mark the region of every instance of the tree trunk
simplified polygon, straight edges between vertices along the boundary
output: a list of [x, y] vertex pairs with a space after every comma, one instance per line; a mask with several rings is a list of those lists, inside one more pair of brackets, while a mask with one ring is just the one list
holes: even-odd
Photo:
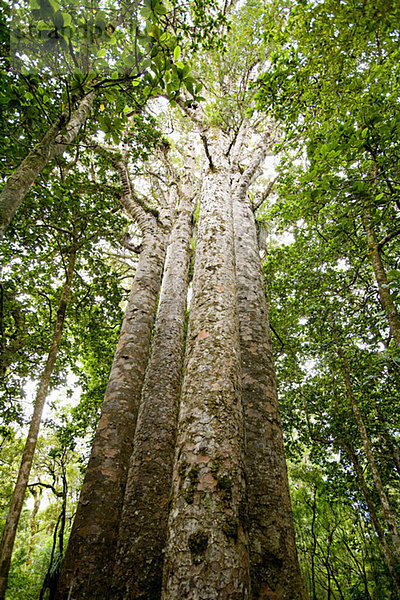
[[380, 300], [382, 306], [387, 316], [390, 330], [393, 341], [396, 347], [400, 349], [400, 317], [397, 310], [389, 289], [387, 277], [380, 255], [379, 247], [374, 229], [371, 224], [371, 218], [370, 211], [366, 209], [362, 215], [363, 223], [367, 238], [367, 242], [369, 251], [369, 255], [378, 287]]
[[400, 540], [396, 525], [396, 521], [389, 503], [380, 475], [375, 459], [363, 418], [352, 389], [349, 370], [342, 350], [339, 347], [338, 354], [342, 361], [341, 367], [344, 381], [347, 393], [352, 409], [361, 437], [368, 464], [371, 470], [373, 479], [378, 495], [393, 544], [396, 560], [400, 565]]
[[0, 600], [4, 599], [7, 586], [8, 576], [13, 548], [18, 524], [22, 509], [31, 469], [38, 438], [43, 410], [48, 393], [51, 377], [58, 354], [65, 318], [66, 310], [71, 291], [71, 287], [76, 259], [76, 247], [73, 248], [69, 255], [66, 279], [62, 291], [50, 348], [44, 370], [41, 376], [36, 396], [34, 409], [16, 483], [4, 529], [0, 549]]
[[248, 498], [248, 522], [250, 557], [252, 581], [252, 598], [256, 599], [291, 600], [307, 597], [302, 584], [296, 549], [281, 425], [276, 387], [276, 378], [270, 338], [268, 314], [254, 216], [246, 200], [246, 189], [238, 185], [239, 195], [235, 195], [234, 208], [236, 266], [240, 328], [240, 346], [242, 365], [242, 391], [245, 416], [246, 450], [246, 467]]
[[38, 531], [38, 527], [36, 519], [38, 513], [40, 508], [41, 499], [42, 493], [42, 489], [31, 488], [31, 490], [34, 500], [34, 505], [30, 517], [30, 528], [31, 532], [27, 557], [26, 563], [27, 567], [31, 562], [31, 558], [35, 547], [35, 539]]
[[243, 416], [240, 391], [240, 365], [238, 319], [237, 315], [231, 192], [229, 163], [223, 152], [223, 136], [219, 135], [211, 145], [212, 167], [204, 177], [202, 187], [192, 302], [190, 313], [173, 480], [172, 504], [168, 526], [168, 539], [165, 559], [162, 596], [164, 600], [193, 600], [197, 599], [242, 600], [249, 598], [249, 582], [247, 541], [243, 523], [245, 502], [243, 451]]
[[120, 336], [88, 465], [69, 542], [63, 564], [56, 599], [89, 600], [107, 598], [107, 592], [111, 576], [119, 523], [143, 382], [149, 354], [150, 344], [165, 255], [165, 235], [155, 231], [151, 234], [146, 234], [125, 313]]
[[149, 364], [147, 368], [134, 440], [134, 447], [129, 470], [119, 530], [118, 548], [115, 561], [113, 598], [132, 598], [145, 600], [161, 598], [162, 571], [165, 546], [176, 432], [178, 405], [181, 382], [190, 249], [192, 206], [192, 197], [181, 196], [178, 215], [172, 231], [168, 249]]
[[[61, 154], [76, 137], [80, 128], [88, 116], [94, 99], [95, 92], [91, 92], [83, 98], [66, 123], [67, 115], [65, 110], [55, 124], [50, 128], [41, 141], [26, 157], [8, 179], [3, 188], [0, 195], [0, 240], [3, 236], [5, 231], [29, 189], [48, 162], [53, 158]], [[64, 126], [66, 133], [62, 136], [60, 132]]]
[[372, 398], [372, 406], [373, 404], [375, 414], [378, 420], [381, 427], [380, 436], [384, 441], [391, 456], [393, 463], [398, 475], [400, 476], [400, 458], [397, 446], [396, 446], [394, 441], [388, 431], [387, 424], [386, 420], [381, 411], [374, 400]]
[[339, 438], [339, 442], [344, 449], [349, 458], [353, 464], [357, 479], [365, 499], [370, 517], [378, 538], [390, 573], [396, 588], [398, 594], [400, 595], [400, 579], [397, 573], [396, 562], [391, 549], [388, 545], [386, 541], [384, 532], [380, 523], [366, 482], [364, 476], [363, 471], [356, 455], [347, 442]]
[[317, 539], [315, 531], [316, 511], [316, 504], [317, 490], [315, 486], [313, 490], [312, 515], [311, 534], [313, 541], [311, 553], [311, 572], [312, 596], [312, 600], [317, 600], [316, 592], [315, 569], [315, 561], [317, 546]]

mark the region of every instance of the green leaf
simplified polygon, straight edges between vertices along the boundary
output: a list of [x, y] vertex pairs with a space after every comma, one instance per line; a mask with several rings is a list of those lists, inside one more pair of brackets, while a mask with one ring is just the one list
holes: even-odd
[[105, 56], [107, 52], [105, 48], [100, 49], [97, 53], [97, 58], [101, 58]]
[[167, 14], [167, 10], [166, 7], [161, 4], [159, 4], [155, 6], [154, 11], [156, 14], [163, 15]]
[[176, 46], [174, 50], [174, 58], [175, 62], [178, 61], [179, 58], [181, 54], [181, 50], [180, 46]]
[[38, 22], [37, 27], [39, 31], [47, 30], [51, 30], [53, 28], [52, 25], [42, 20]]
[[72, 16], [68, 13], [62, 13], [63, 20], [64, 26], [64, 27], [68, 27], [71, 24], [72, 20]]
[[141, 9], [140, 13], [142, 17], [146, 20], [147, 20], [151, 17], [152, 13], [152, 11], [150, 8], [146, 7], [145, 7]]
[[55, 0], [48, 0], [55, 13], [60, 10], [60, 4]]

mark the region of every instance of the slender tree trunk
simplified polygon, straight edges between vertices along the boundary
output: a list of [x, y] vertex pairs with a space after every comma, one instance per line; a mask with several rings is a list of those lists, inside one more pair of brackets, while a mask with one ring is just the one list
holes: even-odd
[[173, 227], [167, 253], [161, 292], [149, 363], [147, 368], [134, 440], [134, 447], [129, 470], [119, 530], [118, 550], [116, 555], [113, 598], [132, 598], [145, 600], [161, 598], [162, 569], [165, 547], [175, 443], [178, 405], [181, 382], [190, 249], [192, 206], [192, 197], [182, 196], [177, 217]]
[[384, 416], [374, 400], [371, 401], [373, 405], [375, 414], [381, 426], [380, 437], [383, 439], [392, 458], [394, 466], [396, 470], [398, 475], [400, 475], [400, 458], [397, 446], [396, 446], [394, 441], [388, 432], [387, 423]]
[[209, 137], [208, 151], [211, 152], [213, 166], [204, 177], [202, 187], [192, 302], [190, 313], [173, 481], [172, 504], [168, 526], [168, 540], [165, 559], [162, 598], [166, 600], [193, 600], [197, 599], [244, 600], [249, 597], [249, 583], [247, 541], [243, 523], [245, 506], [243, 448], [243, 418], [240, 390], [240, 359], [235, 274], [230, 167], [223, 151], [221, 135], [217, 138]]
[[389, 289], [387, 277], [381, 258], [378, 243], [375, 232], [371, 224], [371, 217], [369, 209], [365, 209], [362, 215], [363, 223], [367, 238], [367, 242], [369, 251], [369, 255], [375, 276], [376, 281], [378, 285], [379, 295], [381, 304], [387, 316], [390, 330], [393, 341], [397, 348], [400, 348], [400, 317], [398, 313]]
[[349, 458], [353, 464], [357, 479], [365, 499], [370, 517], [378, 538], [387, 564], [398, 594], [400, 595], [400, 579], [397, 573], [396, 560], [393, 555], [392, 551], [386, 541], [385, 535], [376, 512], [375, 507], [365, 480], [362, 468], [354, 452], [347, 442], [340, 438], [339, 442], [344, 449]]
[[[5, 231], [29, 189], [37, 177], [49, 161], [62, 153], [75, 138], [89, 114], [93, 101], [95, 92], [91, 92], [83, 98], [66, 123], [67, 116], [65, 111], [37, 145], [26, 157], [5, 183], [0, 195], [0, 240], [3, 236]], [[67, 130], [64, 136], [60, 133], [63, 127]]]
[[349, 369], [342, 350], [339, 347], [338, 354], [342, 361], [341, 366], [345, 385], [348, 397], [350, 401], [353, 413], [356, 420], [369, 466], [371, 470], [373, 479], [380, 501], [385, 518], [393, 544], [396, 560], [400, 563], [400, 538], [397, 529], [396, 521], [389, 503], [380, 475], [375, 459], [367, 432], [361, 412], [359, 408], [351, 385]]
[[31, 559], [35, 546], [35, 540], [38, 529], [36, 518], [40, 507], [42, 492], [41, 488], [38, 489], [34, 488], [31, 491], [33, 495], [34, 499], [34, 505], [30, 517], [30, 525], [31, 533], [30, 537], [28, 553], [26, 563], [27, 566], [31, 563]]
[[236, 265], [238, 292], [238, 305], [240, 324], [240, 346], [242, 362], [242, 390], [245, 415], [246, 449], [246, 467], [248, 494], [248, 521], [250, 556], [252, 580], [252, 594], [254, 599], [288, 600], [307, 598], [302, 584], [295, 542], [281, 424], [276, 387], [276, 377], [270, 339], [268, 314], [254, 216], [246, 200], [246, 188], [238, 186], [239, 195], [235, 194], [234, 207]]
[[62, 291], [50, 348], [44, 370], [41, 376], [37, 390], [34, 409], [15, 487], [0, 546], [0, 599], [4, 600], [6, 589], [11, 559], [17, 528], [23, 505], [38, 438], [43, 410], [48, 393], [51, 378], [59, 350], [65, 318], [66, 310], [70, 294], [76, 259], [76, 247], [74, 247], [69, 255], [66, 279]]
[[105, 598], [109, 587], [125, 486], [145, 371], [149, 354], [150, 343], [165, 256], [165, 240], [163, 234], [146, 235], [126, 309], [119, 339], [106, 391], [102, 409], [72, 529], [63, 564], [56, 599], [89, 600]]
[[317, 492], [316, 487], [313, 490], [312, 514], [311, 533], [313, 541], [311, 556], [311, 570], [312, 576], [311, 580], [312, 586], [312, 600], [317, 600], [316, 592], [315, 571], [315, 561], [317, 546], [317, 538], [315, 532], [316, 510], [316, 502]]

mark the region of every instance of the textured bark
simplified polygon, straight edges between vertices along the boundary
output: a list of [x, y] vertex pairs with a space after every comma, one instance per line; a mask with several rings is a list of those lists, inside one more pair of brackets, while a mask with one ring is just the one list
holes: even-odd
[[[37, 177], [49, 161], [63, 152], [76, 137], [79, 131], [89, 114], [94, 98], [94, 91], [83, 98], [66, 123], [67, 116], [65, 111], [55, 124], [50, 128], [41, 141], [26, 157], [5, 183], [0, 195], [0, 240], [3, 236], [5, 231], [29, 189]], [[60, 131], [64, 126], [66, 133], [61, 136]]]
[[381, 258], [378, 243], [375, 232], [371, 224], [371, 217], [367, 208], [363, 214], [363, 223], [367, 238], [367, 242], [369, 251], [369, 255], [378, 287], [380, 300], [382, 306], [387, 316], [390, 330], [393, 341], [396, 347], [400, 348], [400, 317], [398, 313], [389, 289], [387, 277]]
[[172, 230], [167, 253], [161, 292], [149, 364], [147, 368], [136, 429], [119, 530], [118, 550], [116, 555], [113, 598], [130, 598], [152, 600], [161, 596], [162, 571], [165, 546], [176, 432], [178, 405], [181, 382], [190, 249], [192, 206], [192, 198], [183, 196], [180, 201], [179, 212]]
[[56, 599], [78, 600], [107, 598], [110, 583], [119, 522], [141, 393], [148, 357], [165, 255], [165, 244], [164, 235], [146, 235], [125, 313], [121, 331], [106, 391], [102, 409], [64, 561], [57, 593]]
[[237, 311], [230, 176], [230, 168], [221, 146], [221, 139], [212, 139], [212, 144], [208, 135], [208, 149], [214, 167], [204, 177], [202, 187], [192, 302], [190, 312], [174, 471], [171, 512], [168, 527], [168, 540], [164, 567], [163, 600], [187, 600], [196, 599], [243, 600], [249, 597], [249, 586], [247, 541], [242, 521], [244, 512], [243, 417], [240, 393], [240, 361]]
[[59, 304], [51, 343], [45, 366], [40, 379], [36, 395], [34, 409], [22, 457], [17, 479], [3, 533], [0, 548], [0, 600], [4, 599], [7, 586], [8, 575], [11, 562], [11, 558], [18, 524], [22, 509], [37, 443], [43, 410], [48, 393], [51, 378], [57, 357], [63, 330], [67, 305], [69, 300], [76, 259], [76, 248], [74, 247], [69, 256], [66, 278], [62, 291]]
[[371, 445], [362, 415], [357, 403], [351, 384], [349, 370], [342, 350], [338, 348], [338, 354], [342, 361], [342, 369], [343, 377], [347, 393], [360, 434], [367, 459], [372, 475], [375, 487], [377, 491], [393, 545], [396, 558], [400, 565], [400, 538], [397, 529], [396, 521], [383, 485], [379, 471], [372, 449]]
[[242, 393], [245, 416], [247, 492], [248, 496], [248, 524], [252, 590], [253, 599], [290, 600], [307, 598], [301, 580], [294, 535], [294, 531], [276, 386], [276, 378], [269, 331], [269, 320], [254, 217], [245, 195], [246, 187], [238, 184], [234, 200], [234, 213], [236, 266], [240, 328], [240, 348], [242, 364]]

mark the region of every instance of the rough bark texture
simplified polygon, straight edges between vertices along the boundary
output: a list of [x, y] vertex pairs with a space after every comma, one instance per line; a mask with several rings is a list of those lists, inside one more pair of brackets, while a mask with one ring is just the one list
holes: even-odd
[[[0, 195], [0, 240], [3, 236], [5, 231], [29, 189], [39, 174], [50, 160], [62, 153], [75, 138], [89, 113], [95, 96], [93, 91], [82, 100], [69, 119], [66, 124], [66, 113], [50, 128], [41, 141], [26, 157], [9, 178], [4, 186]], [[67, 132], [61, 136], [60, 131], [64, 126]]]
[[351, 385], [350, 374], [342, 349], [338, 349], [338, 354], [342, 361], [342, 371], [345, 385], [352, 409], [360, 434], [367, 459], [372, 475], [375, 487], [377, 491], [393, 545], [394, 549], [394, 553], [399, 564], [400, 564], [400, 538], [397, 529], [396, 520], [388, 500], [373, 452], [364, 421]]
[[165, 249], [164, 235], [146, 235], [128, 302], [100, 417], [63, 565], [56, 598], [66, 600], [87, 600], [107, 598], [112, 569], [112, 556], [115, 551], [119, 522], [141, 393], [148, 357], [164, 261]]
[[389, 289], [387, 277], [381, 258], [378, 243], [375, 232], [371, 224], [371, 219], [368, 209], [363, 214], [363, 223], [367, 238], [367, 242], [369, 251], [369, 255], [375, 276], [376, 281], [378, 285], [379, 295], [382, 307], [387, 315], [390, 330], [393, 341], [396, 347], [400, 348], [400, 317], [398, 313]]
[[190, 248], [192, 205], [192, 198], [183, 196], [181, 200], [178, 215], [172, 231], [168, 248], [150, 359], [146, 374], [136, 429], [119, 530], [118, 550], [116, 555], [113, 598], [152, 600], [161, 597], [162, 570], [165, 547], [177, 421], [178, 405], [181, 381]]
[[247, 490], [248, 498], [248, 524], [252, 590], [253, 600], [291, 600], [307, 598], [301, 580], [294, 535], [294, 531], [276, 386], [276, 377], [270, 339], [268, 314], [254, 217], [245, 195], [246, 187], [238, 185], [234, 200], [235, 247], [240, 329], [240, 348], [242, 364], [242, 395], [245, 414]]
[[221, 139], [208, 144], [214, 168], [205, 175], [202, 188], [193, 290], [186, 347], [185, 368], [180, 410], [179, 425], [173, 481], [172, 505], [168, 527], [168, 539], [164, 569], [163, 600], [187, 600], [196, 599], [243, 600], [249, 597], [249, 586], [247, 540], [243, 526], [244, 510], [243, 438], [242, 411], [240, 392], [240, 366], [231, 195], [229, 164], [223, 153]]
[[0, 600], [4, 599], [6, 590], [11, 559], [17, 528], [23, 505], [38, 438], [42, 415], [50, 384], [51, 376], [53, 372], [59, 349], [65, 320], [66, 309], [70, 295], [72, 282], [76, 259], [76, 248], [74, 247], [69, 256], [66, 278], [62, 291], [51, 343], [45, 366], [40, 379], [36, 395], [34, 409], [22, 457], [17, 479], [3, 533], [0, 548]]

